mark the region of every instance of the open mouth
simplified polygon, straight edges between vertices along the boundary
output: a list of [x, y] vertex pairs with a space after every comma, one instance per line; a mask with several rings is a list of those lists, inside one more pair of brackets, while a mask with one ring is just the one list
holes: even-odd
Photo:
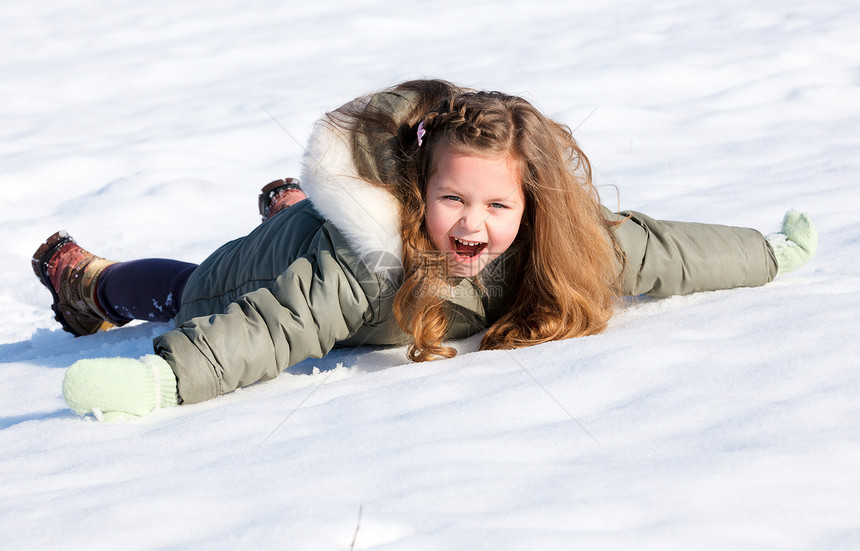
[[473, 258], [486, 248], [487, 243], [483, 242], [470, 241], [454, 237], [450, 237], [451, 247], [454, 252], [458, 257]]

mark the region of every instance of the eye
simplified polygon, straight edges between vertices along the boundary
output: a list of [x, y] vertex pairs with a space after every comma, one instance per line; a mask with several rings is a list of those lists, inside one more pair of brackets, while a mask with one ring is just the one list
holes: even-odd
[[444, 194], [443, 199], [445, 199], [453, 201], [461, 202], [462, 200], [459, 196], [453, 195], [445, 195]]
[[501, 203], [495, 202], [494, 203], [490, 203], [490, 207], [494, 209], [506, 209], [510, 208], [508, 206]]

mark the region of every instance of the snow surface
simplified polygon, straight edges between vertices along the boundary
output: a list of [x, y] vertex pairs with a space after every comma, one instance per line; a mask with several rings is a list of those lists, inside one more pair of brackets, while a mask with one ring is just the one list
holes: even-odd
[[[860, 319], [860, 5], [840, 0], [525, 2], [309, 2], [262, 0], [9, 2], [0, 3], [0, 260], [5, 269], [0, 304], [0, 547], [7, 549], [860, 549]], [[820, 231], [820, 253], [810, 265], [763, 287], [625, 303], [605, 334], [514, 351], [477, 352], [474, 338], [457, 344], [462, 354], [451, 360], [409, 365], [401, 348], [344, 350], [300, 365], [290, 374], [209, 402], [165, 411], [131, 425], [106, 425], [77, 417], [65, 407], [59, 390], [65, 367], [81, 357], [144, 355], [166, 324], [142, 324], [75, 340], [53, 322], [49, 296], [30, 272], [29, 257], [44, 238], [62, 227], [100, 255], [119, 260], [158, 256], [194, 261], [257, 225], [256, 196], [263, 183], [295, 173], [313, 119], [360, 93], [423, 75], [521, 94], [572, 127], [593, 162], [606, 205], [641, 210], [655, 217], [743, 225], [774, 232], [788, 207], [810, 212]]]

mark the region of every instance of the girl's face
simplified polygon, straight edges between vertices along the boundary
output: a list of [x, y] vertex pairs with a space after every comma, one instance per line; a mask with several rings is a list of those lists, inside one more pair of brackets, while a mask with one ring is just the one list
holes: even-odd
[[425, 222], [434, 246], [448, 257], [449, 275], [464, 277], [473, 276], [510, 247], [516, 237], [524, 211], [525, 203], [518, 164], [508, 156], [493, 158], [482, 157], [457, 153], [447, 145], [441, 145], [436, 171], [429, 177], [426, 190], [427, 206]]

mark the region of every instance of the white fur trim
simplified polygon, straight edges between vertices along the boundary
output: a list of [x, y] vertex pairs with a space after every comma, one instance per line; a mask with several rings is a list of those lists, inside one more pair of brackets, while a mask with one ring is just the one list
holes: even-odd
[[380, 258], [394, 259], [402, 265], [402, 241], [400, 235], [399, 207], [396, 199], [388, 192], [361, 179], [357, 174], [347, 133], [335, 129], [321, 120], [314, 126], [302, 162], [301, 186], [320, 214], [334, 225], [346, 238], [360, 257], [366, 260], [379, 273], [391, 276], [391, 261], [379, 263]]

